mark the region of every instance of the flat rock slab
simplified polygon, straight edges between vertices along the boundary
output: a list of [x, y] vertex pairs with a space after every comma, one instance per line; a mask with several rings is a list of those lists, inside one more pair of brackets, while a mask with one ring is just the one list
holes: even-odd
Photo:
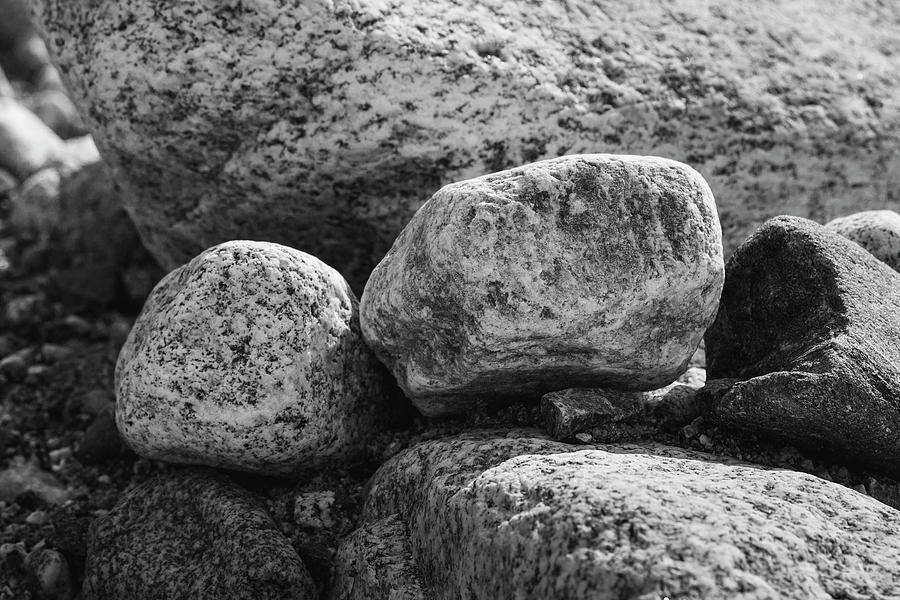
[[740, 378], [727, 393], [719, 394], [711, 415], [724, 425], [779, 439], [858, 466], [900, 477], [900, 316], [900, 275], [860, 246], [812, 221], [794, 217], [779, 217], [766, 222], [728, 261], [721, 307], [715, 322], [705, 336], [709, 379]]
[[896, 271], [900, 271], [900, 214], [890, 210], [875, 210], [859, 212], [833, 220], [826, 224], [826, 228], [845, 237], [858, 244]]
[[262, 239], [286, 244], [314, 254], [344, 273], [357, 291], [416, 209], [442, 185], [542, 159], [588, 152], [627, 152], [671, 157], [693, 165], [708, 179], [720, 205], [728, 252], [767, 218], [785, 212], [825, 220], [866, 208], [900, 208], [897, 199], [884, 191], [900, 188], [900, 53], [896, 49], [897, 2], [831, 0], [766, 0], [763, 9], [744, 0], [649, 2], [645, 0], [550, 0], [538, 3], [480, 0], [411, 3], [398, 0], [227, 2], [159, 2], [155, 0], [32, 0], [63, 72], [104, 152], [135, 193], [123, 197], [150, 247], [167, 268], [175, 268], [209, 246], [231, 239]]
[[387, 366], [418, 409], [430, 417], [464, 412], [476, 404], [535, 399], [547, 392], [572, 387], [606, 387], [629, 390], [651, 390], [670, 383], [682, 373], [715, 314], [723, 278], [721, 235], [714, 199], [702, 176], [686, 165], [662, 158], [593, 154], [543, 161], [443, 187], [418, 211], [368, 280], [360, 305], [361, 326], [367, 343]]
[[[395, 510], [407, 520], [413, 554], [434, 598], [470, 600], [486, 598], [548, 599], [687, 598], [724, 599], [742, 598], [801, 599], [816, 597], [889, 598], [900, 594], [900, 513], [867, 496], [807, 474], [717, 462], [712, 456], [667, 447], [626, 445], [550, 454], [540, 440], [437, 440], [414, 447], [385, 465], [375, 477], [371, 502], [380, 508], [373, 513]], [[385, 488], [409, 488], [386, 503]], [[524, 455], [506, 458], [515, 443]], [[541, 448], [541, 455], [527, 455], [529, 445]], [[472, 470], [472, 452], [482, 465]]]
[[209, 470], [185, 470], [153, 479], [125, 493], [111, 512], [94, 521], [89, 532], [86, 570], [82, 595], [85, 600], [103, 600], [110, 598], [188, 600], [313, 600], [316, 596], [314, 585], [303, 563], [270, 516], [259, 506], [251, 494], [240, 488], [225, 476]]
[[217, 466], [265, 474], [285, 474], [359, 456], [387, 424], [392, 411], [384, 394], [383, 370], [363, 342], [358, 325], [357, 302], [347, 283], [338, 273], [314, 257], [290, 248], [263, 242], [235, 241], [213, 247], [160, 281], [148, 299], [120, 353], [116, 367], [117, 423], [125, 441], [139, 454], [166, 461]]
[[545, 426], [554, 439], [567, 440], [580, 432], [584, 432], [591, 428], [617, 422], [635, 421], [661, 425], [668, 428], [687, 423], [701, 414], [700, 408], [694, 401], [695, 393], [705, 384], [705, 369], [692, 367], [675, 382], [663, 388], [647, 392], [628, 392], [598, 388], [572, 388], [546, 394], [541, 398], [541, 412]]

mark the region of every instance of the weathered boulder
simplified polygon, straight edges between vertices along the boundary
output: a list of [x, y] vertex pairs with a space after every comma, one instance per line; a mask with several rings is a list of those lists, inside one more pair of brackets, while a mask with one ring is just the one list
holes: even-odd
[[573, 153], [606, 152], [668, 156], [693, 165], [708, 179], [720, 205], [727, 250], [733, 249], [764, 219], [785, 212], [825, 220], [863, 208], [897, 208], [900, 185], [900, 63], [895, 24], [900, 12], [897, 3], [789, 0], [699, 2], [680, 0], [664, 5], [644, 0], [554, 0], [538, 3], [479, 0], [409, 4], [395, 0], [222, 3], [189, 2], [32, 0], [71, 88], [104, 152], [138, 193], [126, 202], [156, 256], [172, 269], [210, 245], [230, 239], [264, 239], [298, 247], [337, 267], [358, 289], [418, 206], [442, 185], [529, 162]]
[[717, 319], [705, 335], [709, 379], [730, 378], [743, 379], [724, 393], [717, 393], [711, 415], [723, 425], [781, 439], [815, 453], [832, 455], [845, 464], [852, 463], [900, 476], [900, 366], [900, 275], [860, 246], [814, 222], [794, 217], [780, 217], [769, 220], [734, 253], [727, 266], [725, 286]]
[[390, 411], [383, 396], [383, 372], [359, 334], [356, 298], [341, 275], [314, 257], [291, 248], [263, 242], [235, 241], [213, 247], [164, 278], [152, 292], [121, 350], [116, 367], [117, 423], [125, 441], [141, 455], [170, 461], [209, 465], [270, 474], [289, 474], [300, 469], [355, 456], [374, 440]]
[[716, 312], [724, 273], [720, 229], [713, 197], [702, 176], [686, 165], [662, 158], [608, 155], [579, 155], [539, 162], [443, 187], [415, 215], [367, 282], [360, 306], [361, 327], [367, 343], [397, 378], [399, 384], [422, 412], [432, 417], [462, 412], [477, 403], [538, 399], [545, 392], [563, 388], [600, 386], [647, 391], [670, 383], [683, 371]]
[[101, 600], [109, 598], [192, 600], [197, 599], [233, 600], [268, 599], [313, 600], [316, 596], [313, 584], [304, 564], [271, 518], [259, 505], [250, 493], [240, 488], [223, 475], [207, 470], [185, 470], [153, 479], [125, 493], [111, 511], [93, 522], [90, 529], [82, 597], [86, 600]]
[[[619, 598], [734, 598], [891, 597], [900, 593], [900, 513], [863, 494], [807, 474], [718, 461], [713, 456], [660, 446], [604, 446], [584, 451], [555, 453], [540, 440], [485, 439], [439, 440], [418, 445], [385, 464], [375, 477], [367, 507], [369, 519], [375, 522], [385, 514], [399, 514], [408, 526], [413, 557], [430, 593], [437, 599], [528, 598], [608, 599]], [[528, 446], [539, 447], [541, 455], [529, 454]], [[373, 594], [371, 600], [390, 598], [385, 594]]]
[[896, 271], [900, 271], [900, 214], [890, 210], [875, 210], [859, 212], [833, 220], [826, 224], [826, 228], [837, 233], [858, 244]]

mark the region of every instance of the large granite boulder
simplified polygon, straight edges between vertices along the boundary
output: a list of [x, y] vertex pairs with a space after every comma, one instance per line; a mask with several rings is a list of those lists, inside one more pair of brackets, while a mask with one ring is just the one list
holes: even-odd
[[121, 350], [116, 367], [117, 423], [125, 441], [141, 455], [176, 462], [211, 465], [266, 474], [287, 474], [339, 460], [357, 457], [376, 439], [391, 413], [384, 391], [383, 369], [363, 342], [359, 330], [356, 298], [341, 275], [314, 257], [280, 245], [263, 242], [235, 241], [213, 247], [164, 278], [152, 292]]
[[727, 253], [767, 217], [786, 212], [825, 220], [865, 208], [897, 208], [900, 185], [900, 63], [895, 24], [900, 14], [898, 3], [790, 0], [700, 2], [679, 0], [664, 5], [644, 0], [553, 0], [538, 3], [497, 0], [427, 1], [198, 2], [31, 0], [68, 82], [104, 152], [135, 190], [127, 204], [154, 254], [171, 269], [219, 241], [244, 238], [281, 242], [317, 255], [346, 275], [357, 291], [414, 211], [442, 185], [533, 161], [572, 153], [605, 152], [668, 156], [693, 165], [708, 179], [720, 205]]
[[873, 210], [859, 212], [832, 220], [825, 225], [826, 228], [837, 233], [858, 244], [864, 248], [896, 271], [900, 271], [900, 214], [890, 210]]
[[684, 164], [661, 158], [594, 154], [551, 159], [443, 187], [416, 214], [368, 280], [360, 305], [361, 326], [367, 343], [395, 375], [400, 386], [425, 415], [436, 416], [464, 412], [474, 404], [539, 398], [545, 392], [576, 386], [604, 386], [647, 391], [673, 382], [683, 371], [715, 315], [724, 274], [720, 229], [714, 199], [702, 176]]
[[[900, 513], [863, 494], [807, 474], [763, 468], [665, 446], [620, 445], [575, 451], [576, 447], [525, 437], [514, 439], [472, 435], [421, 443], [383, 465], [372, 481], [363, 534], [350, 539], [341, 557], [373, 555], [366, 564], [373, 567], [384, 558], [367, 538], [368, 527], [386, 532], [380, 546], [396, 548], [393, 561], [402, 561], [402, 527], [388, 531], [389, 515], [398, 515], [408, 529], [409, 547], [417, 569], [399, 581], [412, 590], [421, 581], [435, 599], [530, 598], [702, 598], [706, 599], [763, 598], [805, 599], [816, 597], [887, 598], [900, 593]], [[340, 598], [378, 600], [392, 597], [372, 586], [360, 587], [361, 595], [345, 594]], [[339, 569], [340, 576], [354, 576], [353, 563], [349, 561]]]
[[709, 379], [732, 378], [744, 380], [711, 395], [711, 416], [723, 425], [782, 440], [814, 453], [830, 455], [845, 463], [900, 476], [900, 320], [900, 275], [860, 246], [814, 222], [794, 217], [777, 217], [767, 222], [736, 251], [726, 267], [726, 278], [719, 314], [705, 337]]
[[125, 493], [113, 509], [93, 522], [90, 528], [82, 598], [86, 600], [103, 600], [117, 598], [136, 600], [313, 600], [316, 596], [314, 585], [306, 568], [286, 537], [250, 493], [235, 485], [229, 478], [209, 470], [186, 470], [153, 479]]

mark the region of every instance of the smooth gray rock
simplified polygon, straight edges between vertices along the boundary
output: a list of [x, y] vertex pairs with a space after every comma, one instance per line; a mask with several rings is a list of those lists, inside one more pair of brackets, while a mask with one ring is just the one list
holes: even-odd
[[900, 477], [900, 357], [900, 275], [860, 246], [814, 222], [794, 217], [778, 217], [767, 222], [735, 252], [727, 264], [725, 285], [718, 317], [705, 336], [709, 379], [740, 378], [725, 394], [717, 392], [711, 415], [719, 424], [779, 440], [860, 468]]
[[65, 143], [37, 117], [13, 99], [0, 97], [0, 168], [8, 171], [21, 181], [44, 168], [58, 165], [65, 161], [67, 155]]
[[266, 239], [308, 251], [342, 271], [357, 291], [416, 209], [442, 185], [537, 160], [591, 151], [669, 156], [694, 166], [707, 178], [720, 204], [726, 251], [734, 249], [762, 220], [783, 212], [825, 220], [859, 209], [900, 207], [895, 191], [900, 188], [900, 53], [896, 48], [897, 2], [822, 0], [770, 0], [762, 9], [743, 0], [648, 2], [644, 0], [549, 0], [541, 3], [492, 0], [416, 3], [376, 0], [161, 3], [149, 0], [32, 0], [70, 85], [103, 149], [137, 194], [125, 199], [154, 254], [172, 269], [211, 245], [230, 239]]
[[265, 242], [235, 241], [215, 246], [164, 278], [152, 292], [120, 352], [116, 367], [117, 423], [125, 441], [140, 455], [175, 462], [210, 465], [266, 474], [286, 474], [360, 456], [382, 431], [391, 411], [385, 395], [383, 371], [362, 340], [358, 326], [357, 301], [343, 277], [313, 256], [290, 248]]
[[[417, 445], [385, 464], [374, 477], [367, 508], [369, 519], [396, 512], [406, 521], [417, 566], [435, 599], [472, 600], [486, 598], [546, 599], [681, 598], [728, 599], [738, 598], [804, 599], [817, 597], [888, 598], [900, 594], [900, 513], [863, 494], [807, 474], [720, 461], [709, 455], [661, 446], [619, 445], [579, 451], [555, 450], [543, 440], [486, 438], [438, 440]], [[389, 597], [372, 594], [372, 600]]]
[[845, 237], [858, 244], [896, 271], [900, 271], [900, 214], [891, 210], [875, 210], [859, 212], [833, 220], [826, 224], [826, 228]]
[[651, 390], [672, 382], [685, 368], [716, 311], [724, 272], [720, 228], [712, 195], [702, 176], [686, 165], [662, 158], [595, 154], [543, 161], [443, 187], [418, 211], [368, 280], [360, 305], [361, 326], [367, 343], [387, 366], [418, 409], [430, 417], [464, 412], [474, 405], [535, 399], [547, 392], [572, 387], [606, 387], [629, 390]]
[[82, 594], [83, 600], [104, 600], [109, 598], [189, 600], [314, 600], [315, 589], [304, 564], [271, 518], [259, 505], [250, 493], [240, 488], [224, 475], [208, 470], [189, 469], [155, 478], [125, 493], [109, 513], [96, 519], [90, 527], [86, 569]]

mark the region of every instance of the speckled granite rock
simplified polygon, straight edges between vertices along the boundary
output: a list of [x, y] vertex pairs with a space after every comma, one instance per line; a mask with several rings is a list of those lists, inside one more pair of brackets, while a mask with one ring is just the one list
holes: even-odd
[[284, 474], [357, 455], [377, 435], [388, 412], [382, 388], [382, 371], [359, 334], [356, 299], [341, 275], [317, 259], [300, 251], [270, 243], [237, 241], [214, 246], [162, 280], [148, 299], [119, 356], [116, 369], [117, 423], [127, 443], [141, 455], [175, 462], [196, 463], [270, 474]]
[[742, 378], [713, 404], [713, 415], [721, 424], [781, 439], [812, 452], [831, 455], [844, 464], [854, 464], [900, 477], [900, 360], [900, 275], [860, 246], [808, 220], [792, 217], [778, 217], [767, 222], [738, 250], [727, 264], [725, 286], [717, 319], [705, 336], [709, 379]]
[[688, 422], [700, 414], [693, 401], [694, 395], [705, 384], [705, 369], [692, 367], [675, 382], [659, 389], [648, 392], [629, 392], [599, 388], [571, 388], [545, 394], [541, 399], [541, 413], [548, 431], [556, 439], [570, 439], [576, 434], [597, 426], [623, 421], [640, 421], [661, 424], [668, 427]]
[[833, 220], [826, 224], [826, 228], [837, 233], [858, 244], [896, 271], [900, 271], [900, 214], [890, 210], [875, 210], [860, 212]]
[[579, 155], [540, 162], [450, 185], [439, 190], [418, 212], [368, 280], [360, 305], [361, 326], [367, 343], [394, 374], [402, 388], [424, 414], [434, 416], [463, 412], [476, 403], [537, 399], [545, 392], [571, 387], [607, 387], [646, 391], [670, 383], [683, 371], [716, 311], [723, 278], [721, 235], [714, 200], [703, 178], [684, 164], [655, 157]]
[[89, 536], [87, 561], [82, 597], [86, 600], [102, 600], [110, 598], [188, 600], [286, 600], [313, 600], [315, 591], [306, 567], [269, 515], [262, 510], [252, 496], [222, 475], [209, 470], [185, 470], [153, 479], [125, 493], [112, 510], [92, 523]]
[[43, 168], [61, 163], [66, 158], [66, 144], [38, 118], [11, 98], [0, 98], [0, 167], [9, 171], [18, 179], [22, 181]]
[[411, 552], [409, 536], [405, 525], [398, 514], [362, 526], [344, 541], [335, 557], [333, 582], [329, 600], [430, 600], [430, 595], [426, 593], [427, 588], [422, 583]]
[[527, 454], [529, 445], [552, 452], [542, 440], [439, 440], [418, 445], [384, 465], [375, 477], [368, 508], [370, 518], [392, 510], [407, 520], [414, 559], [435, 599], [529, 598], [731, 598], [891, 597], [900, 593], [900, 513], [864, 495], [806, 474], [715, 461], [711, 456], [667, 447], [626, 445], [546, 455], [524, 455], [507, 460], [510, 448], [518, 443], [518, 454]]
[[226, 3], [182, 2], [31, 0], [46, 26], [51, 46], [105, 153], [139, 193], [127, 202], [153, 252], [172, 269], [212, 244], [241, 237], [286, 243], [320, 257], [346, 275], [357, 290], [418, 206], [442, 185], [540, 159], [585, 152], [622, 152], [668, 156], [693, 165], [708, 179], [720, 205], [727, 249], [736, 247], [763, 219], [786, 211], [822, 220], [866, 208], [897, 208], [900, 185], [900, 62], [895, 25], [900, 9], [895, 2], [820, 0], [766, 0], [762, 5], [730, 0], [713, 3], [679, 0], [664, 5], [643, 0], [553, 0], [541, 3], [459, 0], [413, 4], [392, 0]]

